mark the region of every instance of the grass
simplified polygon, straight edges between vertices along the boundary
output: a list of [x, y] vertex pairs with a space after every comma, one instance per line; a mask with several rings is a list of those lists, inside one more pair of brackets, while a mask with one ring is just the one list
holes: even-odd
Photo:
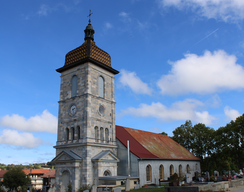
[[164, 187], [160, 188], [143, 188], [132, 190], [130, 191], [137, 192], [165, 192], [165, 191]]

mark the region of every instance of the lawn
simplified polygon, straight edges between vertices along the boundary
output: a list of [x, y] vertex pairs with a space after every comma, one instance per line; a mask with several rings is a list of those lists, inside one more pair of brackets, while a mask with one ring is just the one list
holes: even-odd
[[135, 192], [165, 192], [165, 191], [164, 187], [160, 188], [143, 188], [132, 190], [130, 191]]

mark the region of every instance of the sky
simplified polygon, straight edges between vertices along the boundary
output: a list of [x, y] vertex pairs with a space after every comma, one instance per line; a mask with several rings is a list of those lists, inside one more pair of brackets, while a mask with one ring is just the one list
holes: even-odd
[[54, 158], [57, 133], [58, 106], [60, 86], [60, 75], [56, 70], [64, 65], [66, 54], [84, 43], [84, 30], [88, 23], [89, 9], [93, 13], [91, 17], [91, 23], [95, 31], [94, 40], [97, 46], [110, 54], [112, 67], [121, 72], [115, 78], [116, 124], [122, 126], [158, 133], [165, 132], [171, 137], [173, 131], [187, 120], [191, 120], [194, 124], [203, 123], [207, 126], [216, 130], [243, 114], [244, 104], [243, 92], [244, 88], [244, 0], [102, 0], [2, 0], [0, 8], [0, 58], [1, 62], [0, 79], [0, 88], [1, 92], [0, 107], [0, 163], [9, 164], [26, 164], [48, 162]]

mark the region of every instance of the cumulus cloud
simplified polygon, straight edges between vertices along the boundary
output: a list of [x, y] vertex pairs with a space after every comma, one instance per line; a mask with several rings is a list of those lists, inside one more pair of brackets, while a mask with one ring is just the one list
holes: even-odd
[[140, 94], [146, 94], [151, 95], [152, 91], [152, 89], [148, 87], [148, 85], [146, 83], [142, 82], [140, 78], [137, 76], [135, 72], [130, 72], [122, 69], [121, 71], [121, 75], [119, 79], [120, 82], [123, 86], [127, 86], [131, 88], [133, 92]]
[[228, 120], [236, 120], [237, 117], [241, 116], [241, 115], [237, 110], [233, 109], [228, 106], [227, 105], [224, 109], [224, 112]]
[[39, 132], [43, 132], [56, 133], [57, 131], [57, 118], [46, 110], [44, 110], [42, 114], [31, 117], [28, 119], [27, 119], [24, 117], [17, 114], [14, 114], [10, 116], [9, 115], [3, 116], [0, 120], [0, 125], [6, 127], [10, 127], [19, 130], [24, 131]]
[[235, 55], [228, 55], [224, 50], [219, 50], [213, 52], [207, 51], [201, 56], [194, 54], [185, 54], [185, 58], [174, 62], [170, 62], [172, 69], [168, 75], [163, 75], [157, 84], [160, 89], [162, 94], [174, 95], [191, 93], [206, 94], [213, 93], [225, 90], [229, 90], [244, 89], [244, 68], [240, 65], [236, 63], [237, 59]]
[[244, 17], [244, 1], [242, 0], [159, 0], [160, 4], [164, 7], [173, 6], [180, 10], [182, 10], [186, 8], [190, 8], [191, 10], [195, 11], [201, 16], [202, 16], [206, 17], [210, 19], [211, 18], [222, 20], [226, 22], [237, 22], [243, 19]]
[[206, 111], [197, 111], [197, 109], [205, 105], [200, 101], [193, 99], [186, 99], [186, 100], [173, 103], [171, 107], [169, 108], [159, 102], [155, 103], [154, 102], [150, 105], [146, 104], [140, 104], [140, 107], [138, 108], [131, 107], [127, 109], [122, 112], [122, 115], [131, 115], [141, 117], [152, 117], [156, 118], [161, 121], [168, 121], [183, 120], [190, 119], [193, 121], [200, 123], [208, 124], [212, 124], [214, 119], [216, 118], [212, 116]]
[[36, 138], [30, 133], [18, 133], [17, 131], [13, 130], [9, 130], [5, 129], [5, 131], [4, 129], [1, 136], [0, 134], [0, 144], [12, 145], [20, 147], [30, 148], [34, 148], [39, 146], [39, 145], [43, 144], [43, 142], [40, 138]]

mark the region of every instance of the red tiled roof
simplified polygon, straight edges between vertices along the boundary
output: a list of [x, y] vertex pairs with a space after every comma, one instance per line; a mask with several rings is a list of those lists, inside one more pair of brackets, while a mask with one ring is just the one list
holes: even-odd
[[189, 160], [200, 160], [200, 159], [196, 157], [186, 149], [182, 146], [167, 136], [166, 135], [158, 134], [150, 132], [133, 129], [120, 126], [116, 126], [116, 137], [126, 148], [127, 146], [127, 140], [129, 140], [130, 146], [130, 151], [139, 158], [148, 159], [168, 159]]
[[55, 178], [55, 169], [52, 169], [46, 173], [42, 176], [40, 177], [45, 178]]
[[0, 170], [0, 178], [3, 178], [3, 175], [9, 170]]
[[31, 169], [24, 169], [22, 170], [27, 176], [31, 171]]

